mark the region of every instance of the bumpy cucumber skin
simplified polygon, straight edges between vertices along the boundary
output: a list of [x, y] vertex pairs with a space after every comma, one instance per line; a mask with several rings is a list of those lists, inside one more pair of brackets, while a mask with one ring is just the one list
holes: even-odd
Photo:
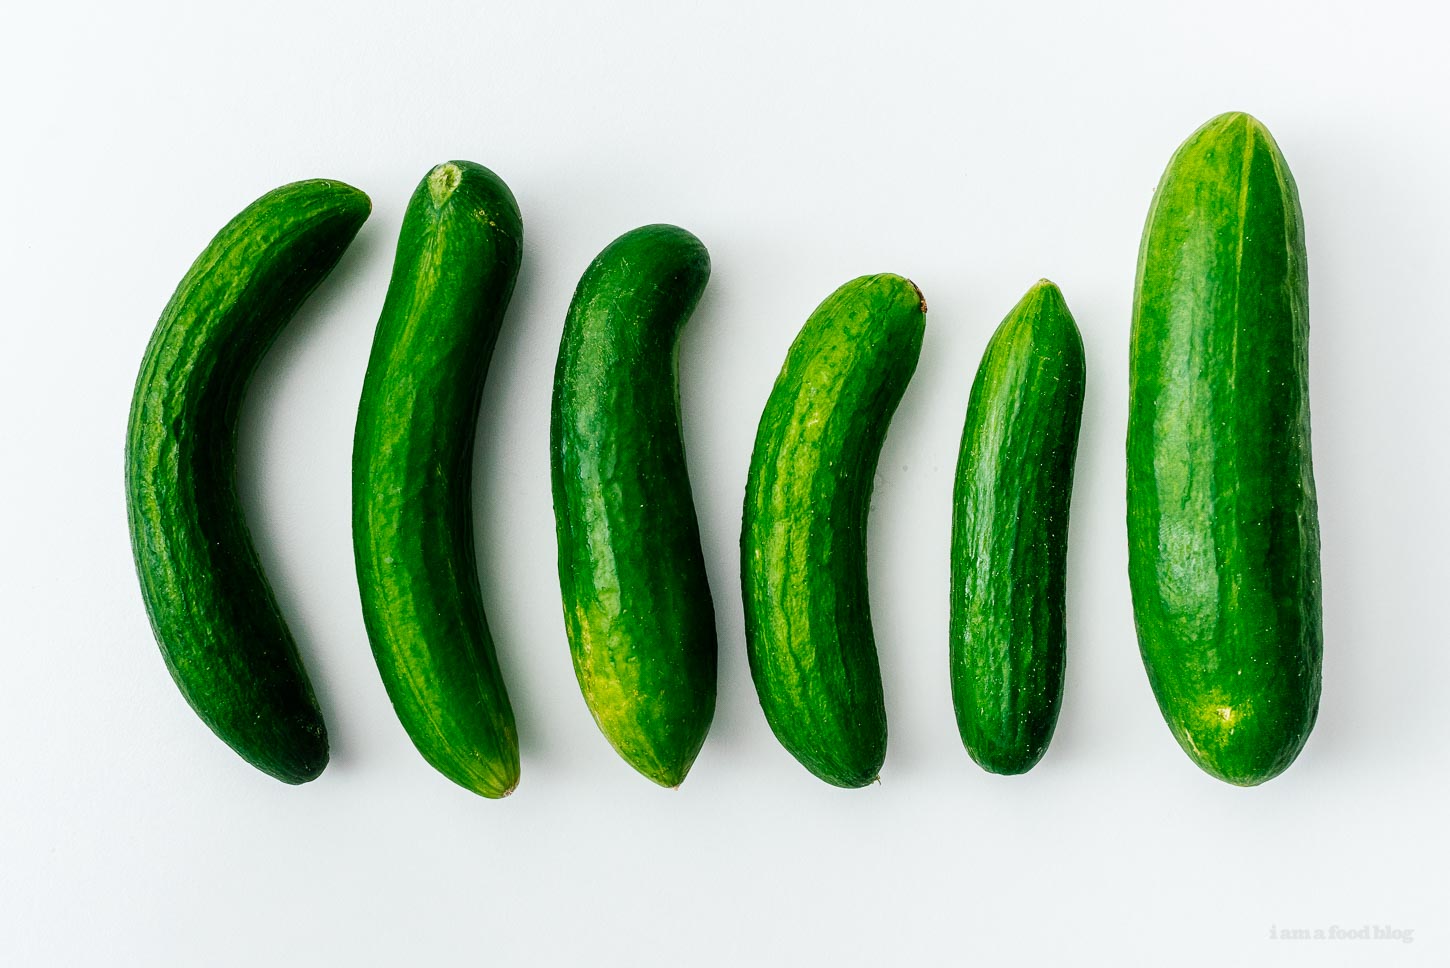
[[375, 660], [397, 715], [424, 759], [452, 781], [487, 798], [501, 798], [517, 787], [520, 766], [516, 725], [487, 623], [479, 585], [472, 519], [472, 467], [476, 426], [487, 369], [523, 254], [521, 216], [511, 191], [491, 170], [467, 161], [455, 161], [436, 166], [417, 187], [405, 211], [389, 287], [376, 331], [359, 406], [353, 457], [353, 529], [356, 566], [365, 622]]
[[126, 495], [132, 546], [145, 605], [166, 665], [188, 703], [211, 729], [249, 763], [283, 782], [298, 784], [318, 777], [328, 762], [327, 735], [313, 689], [259, 561], [237, 499], [235, 457], [239, 406], [256, 367], [286, 323], [335, 265], [371, 211], [367, 195], [338, 181], [310, 180], [286, 185], [260, 197], [229, 222], [195, 260], [161, 315], [143, 359], [132, 402], [126, 440]]
[[1195, 763], [1213, 776], [1244, 787], [1264, 782], [1288, 768], [1307, 740], [1319, 709], [1322, 657], [1319, 534], [1310, 445], [1307, 264], [1297, 188], [1268, 130], [1250, 116], [1235, 112], [1208, 121], [1178, 149], [1159, 184], [1145, 228], [1139, 261], [1130, 362], [1131, 398], [1127, 440], [1129, 569], [1140, 647], [1152, 688], [1172, 732]]
[[855, 789], [875, 781], [884, 760], [887, 732], [881, 677], [870, 616], [866, 552], [867, 517], [877, 461], [892, 416], [915, 369], [924, 335], [926, 305], [914, 283], [895, 274], [856, 278], [835, 291], [812, 314], [793, 343], [761, 417], [747, 481], [741, 544], [742, 581], [749, 666], [766, 718], [781, 744], [816, 776], [836, 786]]
[[705, 288], [711, 267], [707, 250], [693, 235], [672, 225], [650, 225], [628, 232], [609, 245], [589, 266], [578, 286], [567, 317], [556, 368], [551, 425], [552, 481], [564, 615], [576, 675], [592, 716], [616, 751], [641, 774], [668, 788], [681, 784], [703, 744], [715, 709], [717, 649], [715, 621], [681, 437], [676, 361], [678, 338]]
[[1063, 686], [1066, 650], [1065, 596], [1069, 511], [1085, 381], [1085, 357], [1080, 333], [1058, 288], [1044, 279], [1032, 288], [1002, 322], [990, 340], [972, 385], [956, 471], [951, 555], [950, 650], [952, 693], [960, 735], [969, 755], [988, 772], [1020, 775], [1033, 767], [1045, 753], [1056, 725]]

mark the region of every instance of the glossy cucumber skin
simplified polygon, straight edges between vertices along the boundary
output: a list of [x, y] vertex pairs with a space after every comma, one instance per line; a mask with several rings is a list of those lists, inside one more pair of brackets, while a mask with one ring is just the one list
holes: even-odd
[[356, 568], [366, 628], [379, 672], [399, 719], [424, 759], [449, 779], [487, 798], [501, 798], [519, 782], [519, 752], [515, 721], [486, 619], [478, 576], [472, 516], [472, 468], [476, 428], [487, 369], [522, 258], [522, 219], [511, 191], [492, 171], [471, 162], [456, 161], [436, 166], [417, 187], [405, 212], [388, 291], [376, 330], [359, 406], [353, 453], [353, 531]]
[[926, 307], [919, 291], [908, 279], [888, 274], [857, 278], [836, 290], [812, 314], [793, 343], [761, 417], [747, 480], [741, 544], [741, 565], [749, 666], [767, 720], [781, 744], [816, 776], [838, 787], [855, 788], [874, 782], [884, 760], [887, 732], [882, 685], [870, 615], [867, 579], [866, 528], [876, 464], [892, 416], [915, 369], [923, 340]]
[[952, 693], [960, 735], [971, 757], [988, 772], [1019, 775], [1034, 766], [1046, 751], [1058, 719], [1066, 657], [1065, 598], [1069, 509], [1085, 382], [1085, 354], [1078, 329], [1058, 288], [1044, 279], [1032, 288], [1002, 322], [990, 340], [972, 386], [956, 470], [951, 553], [950, 650]]
[[1205, 771], [1232, 784], [1255, 785], [1281, 773], [1299, 755], [1316, 719], [1320, 693], [1322, 652], [1319, 534], [1310, 447], [1307, 266], [1298, 191], [1276, 144], [1262, 124], [1245, 114], [1226, 114], [1207, 122], [1178, 149], [1159, 184], [1146, 225], [1140, 254], [1130, 359], [1130, 413], [1127, 439], [1129, 570], [1140, 650], [1161, 711], [1184, 750]]
[[609, 245], [588, 267], [576, 290], [562, 335], [555, 376], [551, 426], [552, 483], [564, 617], [576, 676], [592, 716], [613, 747], [634, 769], [665, 787], [682, 783], [705, 740], [715, 709], [717, 648], [714, 609], [705, 569], [682, 441], [676, 367], [678, 338], [707, 284], [711, 264], [706, 248], [693, 235], [672, 225], [652, 225], [629, 231]]
[[143, 599], [166, 665], [188, 703], [211, 729], [249, 763], [286, 783], [303, 783], [320, 775], [328, 760], [327, 734], [314, 692], [251, 541], [236, 493], [236, 439], [240, 404], [255, 369], [284, 326], [339, 259], [371, 211], [367, 195], [338, 181], [312, 180], [285, 185], [262, 196], [229, 222], [194, 261], [161, 316], [143, 358], [130, 410], [125, 456], [128, 521]]

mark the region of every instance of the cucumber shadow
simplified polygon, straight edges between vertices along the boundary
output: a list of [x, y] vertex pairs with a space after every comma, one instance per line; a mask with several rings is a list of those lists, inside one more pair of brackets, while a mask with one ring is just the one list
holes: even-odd
[[541, 675], [541, 667], [568, 661], [553, 562], [553, 534], [547, 444], [553, 356], [562, 323], [545, 303], [539, 269], [540, 253], [530, 244], [525, 226], [525, 249], [510, 301], [488, 367], [475, 432], [472, 487], [474, 537], [480, 587], [491, 635], [516, 722], [525, 784], [532, 763], [549, 757], [549, 700]]
[[929, 305], [917, 364], [888, 426], [876, 466], [867, 519], [867, 578], [871, 620], [887, 712], [888, 738], [881, 784], [902, 786], [931, 771], [943, 737], [954, 729], [946, 673], [947, 587], [944, 568], [949, 552], [951, 472], [955, 464], [955, 448], [939, 448], [939, 441], [958, 435], [970, 376], [965, 381], [951, 344], [974, 335], [967, 322], [971, 300], [957, 283], [935, 279], [919, 265], [906, 274], [920, 286]]
[[1444, 330], [1438, 288], [1424, 283], [1442, 272], [1430, 249], [1414, 243], [1424, 231], [1421, 188], [1438, 177], [1407, 143], [1402, 148], [1412, 158], [1405, 170], [1386, 168], [1385, 153], [1401, 136], [1392, 118], [1370, 120], [1370, 130], [1326, 122], [1288, 155], [1303, 204], [1308, 255], [1311, 443], [1321, 539], [1323, 690], [1317, 719], [1298, 761], [1287, 771], [1323, 782], [1342, 773], [1412, 776], [1440, 753], [1425, 740], [1436, 734], [1443, 719], [1438, 689], [1448, 667], [1440, 631], [1427, 619], [1427, 605], [1442, 595], [1444, 518], [1424, 511], [1437, 506], [1445, 462], [1442, 447], [1424, 448], [1407, 415], [1443, 413]]
[[712, 251], [711, 277], [695, 309], [683, 329], [677, 346], [677, 369], [684, 451], [714, 615], [717, 649], [716, 704], [709, 731], [699, 756], [708, 759], [745, 741], [747, 716], [759, 711], [745, 656], [743, 616], [739, 579], [739, 532], [744, 477], [737, 484], [731, 461], [748, 460], [748, 443], [743, 450], [735, 446], [727, 423], [737, 434], [745, 422], [749, 424], [748, 434], [753, 437], [754, 420], [745, 416], [738, 399], [738, 388], [721, 376], [718, 362], [732, 344], [726, 320], [730, 309], [729, 276], [722, 279], [721, 266], [727, 262]]
[[[355, 755], [360, 720], [345, 711], [344, 692], [357, 675], [375, 675], [357, 600], [351, 550], [350, 476], [352, 427], [366, 358], [365, 348], [353, 379], [325, 379], [338, 344], [347, 340], [354, 326], [371, 330], [380, 304], [364, 279], [390, 253], [391, 239], [382, 226], [370, 219], [331, 272], [288, 323], [257, 368], [242, 403], [238, 429], [237, 494], [255, 548], [315, 691], [328, 732], [331, 770], [348, 767]], [[338, 635], [338, 603], [351, 612], [345, 624], [355, 627], [355, 634]]]
[[[1126, 575], [1126, 537], [1122, 522], [1124, 518], [1122, 426], [1125, 419], [1123, 407], [1127, 307], [1121, 305], [1131, 287], [1131, 279], [1120, 292], [1109, 286], [1083, 288], [1067, 293], [1084, 345], [1086, 372], [1081, 420], [1073, 471], [1068, 528], [1066, 587], [1066, 621], [1067, 637], [1063, 692], [1057, 722], [1048, 748], [1035, 772], [1064, 768], [1093, 755], [1094, 712], [1088, 697], [1103, 691], [1092, 671], [1103, 666], [1102, 648], [1116, 649], [1118, 662], [1138, 692], [1142, 709], [1149, 703], [1146, 680], [1137, 669], [1136, 644], [1094, 634], [1109, 603], [1125, 604], [1121, 577]], [[1101, 530], [1119, 537], [1113, 547], [1095, 545], [1088, 537]], [[1144, 715], [1145, 721], [1159, 728], [1155, 711]], [[1131, 627], [1130, 609], [1120, 614], [1120, 621]]]

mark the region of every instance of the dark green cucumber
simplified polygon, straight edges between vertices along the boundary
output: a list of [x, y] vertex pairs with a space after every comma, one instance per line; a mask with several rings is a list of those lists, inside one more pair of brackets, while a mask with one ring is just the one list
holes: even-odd
[[839, 787], [860, 787], [875, 781], [884, 760], [887, 734], [882, 685], [870, 615], [866, 553], [867, 518], [876, 465], [889, 423], [914, 371], [923, 341], [926, 305], [918, 289], [906, 278], [888, 274], [857, 278], [838, 289], [814, 311], [794, 341], [761, 416], [747, 482], [740, 547], [748, 661], [766, 719], [782, 745], [816, 776]]
[[1262, 124], [1245, 114], [1223, 114], [1204, 125], [1178, 149], [1158, 186], [1145, 228], [1139, 261], [1130, 360], [1131, 397], [1127, 443], [1129, 570], [1140, 649], [1160, 709], [1181, 746], [1200, 767], [1219, 778], [1241, 786], [1261, 783], [1288, 768], [1306, 742], [1318, 712], [1322, 658], [1319, 536], [1310, 447], [1307, 272], [1302, 219], [1296, 187], [1277, 145]]
[[673, 788], [682, 782], [704, 742], [715, 708], [717, 644], [713, 606], [706, 575], [681, 434], [676, 369], [677, 341], [708, 280], [710, 265], [707, 249], [690, 233], [671, 225], [652, 225], [630, 231], [610, 244], [588, 267], [576, 290], [563, 331], [555, 375], [551, 427], [552, 481], [564, 615], [575, 672], [588, 707], [605, 737], [631, 766], [658, 784]]
[[256, 367], [285, 324], [335, 265], [371, 211], [365, 194], [337, 181], [312, 180], [286, 185], [261, 197], [229, 222], [195, 260], [160, 317], [143, 359], [131, 406], [126, 445], [126, 493], [131, 540], [145, 605], [166, 665], [187, 701], [210, 728], [249, 763], [286, 783], [303, 783], [320, 775], [329, 757], [323, 719], [294, 642], [263, 573], [237, 500], [235, 457], [239, 406]]
[[519, 779], [519, 753], [515, 722], [486, 620], [478, 577], [472, 518], [472, 466], [475, 436], [485, 376], [521, 261], [523, 225], [511, 190], [492, 172], [471, 162], [455, 161], [436, 166], [417, 187], [405, 211], [389, 287], [374, 338], [359, 406], [353, 453], [353, 531], [356, 566], [366, 628], [378, 668], [397, 715], [420, 753], [434, 768], [463, 787], [489, 798], [503, 797], [514, 789]]
[[951, 683], [958, 727], [966, 750], [983, 769], [1001, 774], [1025, 773], [1041, 759], [1054, 732], [1062, 693], [1066, 651], [1065, 592], [1069, 509], [1085, 381], [1083, 340], [1058, 288], [1044, 279], [1028, 292], [992, 335], [972, 385], [956, 471], [951, 556], [950, 631]]

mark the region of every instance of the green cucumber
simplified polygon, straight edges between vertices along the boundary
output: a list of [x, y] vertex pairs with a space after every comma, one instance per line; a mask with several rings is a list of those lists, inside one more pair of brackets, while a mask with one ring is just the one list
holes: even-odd
[[882, 684], [870, 616], [866, 553], [867, 518], [876, 465], [891, 418], [914, 371], [923, 341], [926, 305], [917, 287], [904, 277], [886, 274], [858, 278], [839, 288], [814, 311], [794, 341], [760, 419], [747, 481], [740, 548], [748, 661], [766, 719], [781, 744], [814, 775], [838, 787], [860, 787], [875, 781], [884, 760], [887, 733]]
[[226, 225], [195, 260], [163, 312], [144, 355], [131, 406], [126, 443], [126, 497], [131, 540], [144, 602], [166, 665], [185, 698], [207, 726], [250, 764], [286, 783], [302, 783], [318, 777], [328, 761], [327, 735], [313, 689], [254, 549], [236, 494], [236, 438], [240, 403], [256, 367], [286, 323], [337, 262], [371, 211], [365, 194], [337, 181], [311, 180], [282, 186], [252, 203]]
[[359, 405], [353, 452], [353, 531], [356, 568], [366, 628], [379, 672], [399, 720], [426, 761], [452, 781], [485, 797], [502, 798], [514, 789], [519, 779], [519, 755], [515, 721], [486, 620], [478, 577], [472, 515], [472, 467], [475, 436], [485, 376], [521, 261], [523, 225], [510, 189], [491, 171], [470, 162], [454, 161], [434, 167], [416, 188], [405, 211], [389, 287], [376, 330]]
[[1309, 331], [1306, 256], [1298, 191], [1277, 145], [1262, 124], [1243, 113], [1219, 115], [1195, 132], [1174, 154], [1153, 198], [1140, 251], [1131, 343], [1127, 476], [1129, 572], [1140, 649], [1154, 694], [1171, 731], [1194, 762], [1213, 776], [1238, 785], [1260, 784], [1286, 769], [1304, 746], [1318, 712], [1322, 659], [1319, 535], [1311, 458], [1307, 352]]
[[628, 232], [609, 245], [588, 267], [572, 299], [559, 349], [552, 402], [551, 467], [563, 609], [574, 669], [586, 703], [601, 731], [623, 759], [648, 778], [669, 788], [681, 784], [704, 742], [715, 708], [717, 647], [715, 621], [681, 437], [676, 365], [678, 339], [708, 280], [710, 263], [706, 248], [692, 234], [671, 225], [650, 225]]
[[1084, 390], [1085, 366], [1082, 338], [1058, 288], [1043, 279], [1010, 312], [991, 338], [972, 385], [955, 478], [951, 555], [950, 648], [952, 694], [961, 738], [971, 757], [986, 770], [1000, 774], [1021, 774], [1034, 766], [1045, 752], [1055, 727], [1062, 693], [1066, 651], [1065, 596], [1069, 509]]

